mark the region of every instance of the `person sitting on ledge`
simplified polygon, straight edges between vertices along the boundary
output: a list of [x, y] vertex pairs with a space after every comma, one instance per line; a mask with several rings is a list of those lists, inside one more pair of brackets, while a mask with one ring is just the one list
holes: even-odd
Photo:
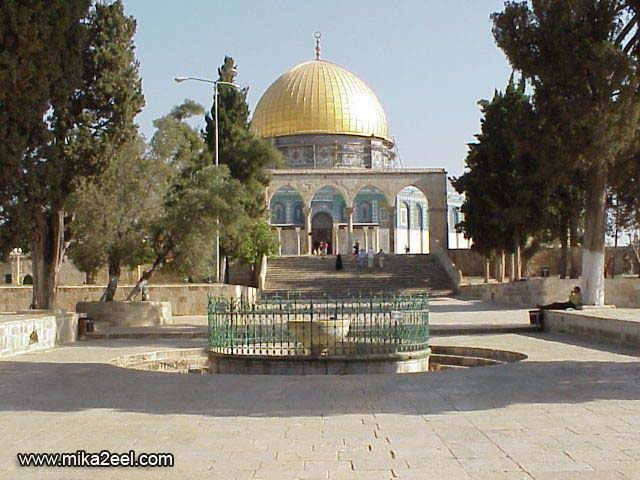
[[569, 296], [569, 302], [555, 302], [544, 306], [538, 305], [538, 308], [542, 310], [565, 310], [570, 309], [581, 310], [583, 307], [583, 303], [581, 291], [579, 286], [574, 287]]

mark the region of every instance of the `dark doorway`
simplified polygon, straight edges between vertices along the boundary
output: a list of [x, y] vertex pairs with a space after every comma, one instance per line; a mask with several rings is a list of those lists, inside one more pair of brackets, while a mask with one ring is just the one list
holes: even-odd
[[328, 253], [332, 253], [333, 246], [332, 243], [332, 236], [333, 218], [327, 213], [321, 212], [314, 215], [312, 219], [312, 247], [314, 250], [318, 249], [321, 242], [325, 242], [329, 244]]

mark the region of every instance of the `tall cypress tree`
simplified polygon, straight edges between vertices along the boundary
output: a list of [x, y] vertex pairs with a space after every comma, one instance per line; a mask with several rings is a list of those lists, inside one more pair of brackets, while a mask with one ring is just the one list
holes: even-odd
[[546, 120], [560, 154], [556, 171], [579, 171], [585, 178], [585, 228], [583, 245], [582, 272], [585, 303], [600, 305], [604, 303], [604, 257], [607, 178], [618, 157], [632, 141], [640, 116], [640, 103], [636, 94], [640, 89], [640, 65], [638, 55], [640, 36], [632, 33], [640, 8], [637, 3], [626, 0], [595, 0], [567, 1], [542, 0], [531, 3], [507, 2], [504, 11], [493, 15], [495, 40], [514, 67], [530, 80], [534, 88], [533, 102], [541, 118]]
[[[132, 161], [143, 163], [141, 156], [133, 153], [140, 149], [137, 145], [138, 127], [133, 121], [144, 105], [144, 99], [133, 40], [136, 29], [135, 18], [126, 15], [121, 0], [109, 4], [97, 3], [88, 18], [88, 37], [85, 45], [84, 66], [84, 89], [78, 97], [79, 121], [74, 131], [75, 135], [71, 143], [75, 148], [75, 155], [93, 158], [98, 168], [107, 173], [105, 179], [100, 175], [89, 181], [97, 185], [89, 186], [84, 190], [104, 192], [96, 201], [103, 203], [98, 208], [108, 210], [95, 215], [112, 231], [103, 233], [105, 238], [119, 231], [120, 241], [115, 240], [109, 243], [106, 255], [110, 280], [106, 298], [112, 301], [121, 271], [122, 262], [126, 263], [128, 254], [136, 257], [135, 252], [126, 252], [123, 230], [135, 229], [135, 225], [127, 225], [128, 216], [114, 220], [113, 216], [121, 207], [106, 200], [117, 200], [117, 196], [110, 197], [100, 186], [109, 185], [110, 177], [122, 167], [122, 158], [128, 158]], [[132, 165], [130, 174], [123, 177], [135, 177], [135, 172], [144, 171], [143, 165]], [[134, 178], [129, 180], [135, 191], [136, 182]]]
[[480, 134], [476, 135], [477, 142], [470, 145], [466, 163], [468, 171], [454, 181], [455, 188], [466, 196], [462, 209], [465, 219], [461, 225], [467, 236], [474, 239], [474, 248], [488, 257], [493, 250], [515, 253], [517, 261], [516, 267], [519, 271], [521, 247], [526, 243], [527, 238], [541, 228], [544, 218], [542, 214], [546, 199], [539, 160], [520, 144], [523, 131], [532, 127], [534, 114], [522, 80], [517, 84], [512, 76], [504, 92], [495, 92], [492, 101], [479, 101], [483, 115]]
[[123, 83], [117, 78], [121, 71], [114, 67], [128, 62], [126, 53], [116, 51], [121, 39], [112, 34], [119, 29], [111, 19], [98, 27], [104, 8], [111, 12], [123, 8], [120, 2], [107, 6], [100, 4], [89, 17], [90, 0], [66, 1], [5, 0], [0, 6], [0, 244], [4, 252], [22, 241], [28, 242], [31, 251], [34, 277], [33, 306], [37, 308], [54, 308], [59, 270], [70, 235], [71, 216], [65, 213], [67, 200], [77, 187], [79, 180], [99, 173], [104, 167], [112, 150], [128, 136], [121, 127], [141, 107], [139, 78], [129, 70]]
[[[227, 166], [232, 177], [243, 183], [249, 193], [244, 205], [245, 209], [250, 216], [255, 217], [264, 213], [266, 209], [265, 200], [265, 189], [271, 180], [267, 169], [276, 167], [281, 163], [280, 153], [268, 143], [256, 137], [249, 129], [249, 108], [246, 100], [248, 92], [247, 87], [241, 89], [221, 84], [219, 86], [218, 107], [219, 163]], [[234, 83], [237, 75], [236, 65], [233, 58], [225, 56], [224, 63], [218, 70], [219, 80]], [[215, 147], [215, 127], [213, 106], [206, 118], [205, 140], [212, 155]]]
[[74, 179], [91, 166], [92, 160], [68, 157], [66, 147], [75, 124], [76, 104], [75, 94], [83, 88], [83, 47], [87, 32], [82, 20], [86, 17], [90, 2], [86, 0], [73, 2], [54, 0], [50, 2], [7, 0], [0, 5], [0, 119], [0, 223], [2, 246], [5, 251], [20, 241], [28, 242], [31, 250], [34, 276], [33, 306], [37, 308], [49, 308], [54, 305], [57, 274], [64, 251], [65, 237], [64, 202], [73, 188]]

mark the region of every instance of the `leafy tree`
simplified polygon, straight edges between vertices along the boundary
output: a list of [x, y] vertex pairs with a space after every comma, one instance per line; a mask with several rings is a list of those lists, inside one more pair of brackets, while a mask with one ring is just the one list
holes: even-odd
[[559, 151], [560, 171], [579, 170], [585, 176], [585, 225], [582, 268], [585, 303], [599, 305], [604, 302], [604, 250], [607, 177], [618, 156], [630, 143], [640, 115], [640, 104], [637, 100], [638, 84], [638, 60], [635, 50], [639, 37], [633, 34], [628, 42], [630, 31], [625, 23], [629, 15], [638, 13], [634, 6], [623, 0], [584, 0], [569, 2], [538, 0], [529, 5], [525, 2], [507, 2], [504, 11], [492, 15], [494, 37], [499, 47], [504, 51], [512, 65], [531, 81], [534, 89], [533, 101], [540, 118], [546, 121], [547, 131], [554, 132], [548, 138], [555, 143]]
[[621, 232], [625, 232], [628, 236], [628, 245], [631, 260], [640, 273], [640, 131], [638, 131], [634, 143], [626, 154], [622, 156], [617, 167], [610, 176], [611, 194], [610, 198], [614, 198], [615, 211], [612, 216], [614, 228]]
[[[246, 100], [248, 88], [239, 89], [228, 85], [219, 84], [218, 107], [219, 163], [227, 166], [231, 177], [241, 182], [247, 193], [242, 204], [246, 213], [252, 218], [246, 233], [265, 233], [267, 229], [257, 224], [261, 222], [268, 223], [264, 214], [266, 209], [265, 190], [271, 180], [268, 169], [280, 166], [282, 162], [281, 153], [267, 142], [256, 137], [249, 129], [249, 108]], [[229, 238], [221, 238], [221, 248], [225, 256], [240, 259], [247, 258], [247, 249], [243, 247], [250, 238], [229, 233]], [[218, 70], [219, 80], [234, 83], [236, 78], [237, 72], [233, 58], [225, 56], [224, 63]], [[210, 113], [206, 118], [207, 125], [204, 134], [206, 143], [212, 158], [215, 147], [215, 125], [213, 106]], [[273, 254], [272, 242], [264, 243], [260, 240], [257, 245], [265, 246], [265, 250], [259, 250], [259, 256]]]
[[275, 255], [278, 251], [278, 241], [274, 232], [271, 228], [265, 215], [253, 218], [245, 214], [232, 228], [228, 228], [222, 240], [221, 247], [224, 252], [233, 252], [228, 258], [238, 260], [246, 265], [250, 265], [255, 275], [259, 271], [258, 266], [261, 261], [263, 256], [270, 256]]
[[57, 273], [63, 255], [65, 239], [64, 234], [65, 227], [64, 202], [72, 188], [73, 179], [92, 169], [92, 159], [70, 160], [64, 155], [65, 139], [69, 136], [73, 127], [74, 93], [82, 87], [83, 62], [82, 47], [86, 31], [81, 21], [87, 14], [89, 1], [68, 2], [61, 0], [45, 3], [8, 0], [0, 4], [0, 124], [0, 225], [3, 251], [7, 251], [23, 239], [28, 239], [32, 255], [34, 279], [33, 305], [38, 308], [50, 308], [54, 302]]
[[80, 270], [87, 272], [95, 271], [106, 264], [109, 272], [109, 284], [102, 299], [109, 301], [114, 299], [122, 266], [136, 266], [152, 260], [150, 247], [146, 241], [146, 234], [148, 227], [160, 210], [165, 180], [162, 176], [163, 170], [153, 157], [145, 155], [144, 141], [139, 138], [120, 149], [110, 163], [105, 172], [90, 181], [85, 181], [71, 200], [70, 206], [75, 215], [74, 224], [75, 238], [68, 251], [68, 255]]
[[540, 163], [537, 158], [521, 148], [518, 141], [524, 129], [532, 128], [534, 115], [525, 90], [524, 80], [516, 83], [512, 76], [504, 93], [496, 91], [492, 101], [479, 101], [483, 114], [480, 134], [476, 135], [477, 142], [470, 145], [466, 163], [468, 171], [452, 183], [459, 193], [465, 193], [465, 201], [461, 209], [466, 219], [460, 224], [467, 236], [474, 239], [474, 248], [488, 257], [495, 250], [514, 253], [516, 257], [516, 279], [520, 276], [521, 250], [528, 238], [542, 226], [541, 212], [546, 198], [544, 185], [540, 175]]
[[151, 155], [160, 163], [178, 171], [193, 165], [194, 159], [204, 158], [205, 144], [201, 134], [185, 122], [192, 117], [204, 114], [204, 108], [192, 100], [186, 99], [183, 103], [173, 108], [169, 114], [155, 120], [153, 124], [156, 130], [150, 142]]
[[103, 170], [115, 149], [136, 133], [128, 128], [143, 102], [132, 41], [136, 23], [123, 15], [121, 2], [110, 5], [97, 4], [89, 13], [90, 0], [40, 2], [8, 0], [0, 4], [0, 185], [0, 242], [4, 251], [24, 239], [29, 240], [34, 276], [33, 303], [34, 308], [54, 308], [55, 304], [59, 268], [71, 235], [71, 216], [65, 212], [68, 200], [82, 180]]
[[[566, 177], [563, 183], [551, 182], [551, 188], [548, 208], [546, 212], [546, 223], [549, 233], [548, 237], [551, 241], [556, 239], [560, 240], [561, 256], [560, 278], [566, 278], [568, 273], [571, 278], [578, 278], [579, 267], [576, 252], [579, 240], [579, 224], [582, 217], [584, 198], [584, 180], [580, 171], [566, 172]], [[555, 167], [556, 158], [551, 154], [545, 161], [545, 169], [549, 176], [556, 174]]]
[[204, 113], [202, 107], [191, 100], [186, 100], [182, 104], [172, 109], [170, 113], [154, 122], [156, 131], [150, 143], [150, 156], [159, 172], [157, 180], [158, 190], [164, 192], [155, 211], [146, 223], [146, 243], [152, 250], [152, 264], [143, 274], [127, 298], [133, 299], [158, 268], [189, 277], [206, 277], [215, 267], [215, 238], [219, 227], [221, 235], [238, 229], [238, 224], [248, 221], [242, 207], [245, 193], [244, 187], [236, 180], [231, 178], [226, 166], [214, 167], [201, 134], [186, 122], [190, 117]]
[[215, 257], [215, 237], [219, 227], [223, 232], [234, 225], [244, 214], [238, 198], [243, 192], [242, 184], [230, 178], [226, 166], [205, 165], [194, 168], [186, 168], [175, 179], [164, 197], [162, 213], [151, 228], [149, 242], [153, 249], [153, 262], [150, 268], [146, 270], [127, 298], [130, 300], [136, 297], [143, 284], [148, 281], [156, 270], [160, 268], [182, 275], [203, 277], [210, 273]]

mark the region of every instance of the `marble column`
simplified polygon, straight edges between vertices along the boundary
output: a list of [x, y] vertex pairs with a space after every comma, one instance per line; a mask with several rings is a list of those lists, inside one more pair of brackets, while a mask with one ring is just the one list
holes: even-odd
[[14, 248], [9, 255], [11, 263], [11, 280], [13, 285], [21, 285], [22, 281], [21, 261], [23, 257], [22, 248]]
[[379, 226], [373, 226], [374, 230], [372, 242], [373, 242], [375, 251], [378, 252], [380, 248], [379, 235]]
[[339, 242], [340, 226], [336, 224], [334, 224], [333, 229], [333, 249], [332, 253], [335, 255], [339, 253], [340, 253], [339, 246]]
[[312, 211], [310, 207], [305, 207], [303, 210], [305, 221], [306, 248], [306, 253], [310, 255], [312, 252], [312, 230], [311, 217]]
[[301, 227], [295, 227], [296, 235], [297, 253], [296, 253], [299, 257], [301, 254]]
[[396, 212], [397, 210], [395, 206], [386, 206], [385, 209], [387, 213], [389, 229], [389, 253], [395, 253], [395, 239], [396, 217]]
[[345, 207], [345, 214], [348, 220], [347, 233], [347, 238], [349, 252], [353, 248], [354, 244], [353, 227], [353, 217], [354, 209], [350, 207]]
[[278, 240], [279, 243], [278, 248], [278, 255], [281, 256], [282, 254], [282, 229], [281, 227], [278, 227], [276, 228]]

